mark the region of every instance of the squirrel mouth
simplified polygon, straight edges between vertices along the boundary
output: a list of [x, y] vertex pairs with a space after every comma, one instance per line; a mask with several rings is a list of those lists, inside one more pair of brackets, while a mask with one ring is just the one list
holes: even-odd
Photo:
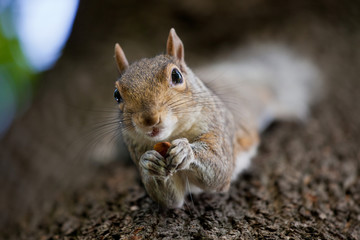
[[156, 127], [155, 127], [151, 130], [153, 131], [147, 134], [151, 137], [155, 137], [160, 133], [160, 129]]

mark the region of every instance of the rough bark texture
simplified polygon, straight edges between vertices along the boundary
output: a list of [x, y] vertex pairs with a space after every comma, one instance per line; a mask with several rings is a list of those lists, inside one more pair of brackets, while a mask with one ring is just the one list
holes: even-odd
[[[171, 1], [108, 1], [82, 1], [72, 35], [62, 57], [54, 68], [42, 76], [41, 87], [31, 108], [14, 123], [10, 131], [0, 143], [0, 180], [3, 186], [0, 190], [0, 206], [1, 239], [241, 239], [360, 239], [360, 67], [360, 24], [360, 5], [358, 1], [302, 1], [295, 3], [280, 0], [274, 1], [201, 1], [184, 0], [176, 4]], [[114, 43], [119, 41], [130, 61], [145, 56], [149, 57], [165, 49], [166, 38], [170, 27], [175, 27], [185, 45], [186, 60], [191, 67], [253, 40], [281, 42], [313, 59], [324, 73], [327, 91], [325, 98], [316, 105], [307, 123], [276, 123], [264, 134], [258, 156], [253, 161], [251, 168], [240, 176], [227, 194], [204, 194], [188, 197], [185, 208], [173, 210], [161, 209], [146, 195], [133, 165], [126, 162], [127, 157], [120, 152], [116, 158], [123, 160], [107, 163], [114, 157], [105, 149], [97, 151], [97, 145], [103, 145], [102, 137], [116, 129], [106, 125], [94, 126], [94, 122], [110, 123], [111, 119], [102, 117], [114, 112], [110, 109], [116, 105], [112, 98], [113, 84], [117, 75], [112, 56]], [[114, 142], [111, 135], [107, 143]]]

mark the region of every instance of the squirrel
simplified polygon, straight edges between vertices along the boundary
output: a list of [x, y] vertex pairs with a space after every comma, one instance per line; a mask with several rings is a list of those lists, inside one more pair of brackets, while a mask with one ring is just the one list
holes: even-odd
[[[226, 86], [230, 89], [224, 96], [218, 93], [196, 75], [185, 63], [183, 44], [172, 27], [167, 40], [166, 53], [150, 58], [144, 58], [130, 65], [120, 45], [115, 43], [115, 59], [120, 75], [115, 84], [114, 97], [120, 109], [120, 121], [123, 137], [132, 158], [138, 169], [145, 188], [148, 194], [154, 201], [167, 208], [181, 208], [188, 193], [211, 192], [225, 192], [229, 190], [231, 182], [237, 178], [238, 174], [248, 167], [251, 159], [256, 153], [260, 141], [259, 134], [275, 119], [303, 119], [307, 116], [310, 103], [316, 98], [320, 73], [310, 62], [293, 55], [284, 48], [277, 46], [259, 46], [244, 54], [234, 53], [234, 57], [211, 64], [200, 69], [215, 85]], [[152, 148], [157, 142], [171, 142], [170, 146], [165, 157]]]

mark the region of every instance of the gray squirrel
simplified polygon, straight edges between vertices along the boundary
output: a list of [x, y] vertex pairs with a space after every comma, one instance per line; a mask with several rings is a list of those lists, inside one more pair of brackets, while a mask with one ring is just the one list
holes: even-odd
[[[167, 208], [177, 208], [183, 205], [185, 196], [190, 193], [209, 192], [224, 192], [228, 190], [232, 181], [236, 179], [239, 173], [248, 167], [251, 159], [256, 153], [260, 141], [259, 134], [272, 121], [278, 119], [306, 119], [310, 105], [318, 97], [320, 86], [320, 74], [316, 67], [308, 61], [293, 54], [283, 47], [274, 45], [256, 46], [246, 51], [237, 51], [227, 59], [221, 59], [217, 62], [198, 69], [202, 74], [202, 80], [186, 65], [184, 57], [184, 46], [174, 29], [171, 29], [167, 40], [166, 53], [150, 58], [145, 58], [129, 65], [125, 55], [119, 44], [115, 44], [115, 59], [121, 77], [116, 81], [114, 95], [120, 110], [120, 119], [123, 137], [132, 159], [139, 170], [143, 184], [152, 199]], [[152, 147], [159, 142], [169, 142], [170, 146], [164, 157]], [[212, 84], [215, 88], [227, 86], [229, 90], [225, 94], [219, 94], [208, 86]]]

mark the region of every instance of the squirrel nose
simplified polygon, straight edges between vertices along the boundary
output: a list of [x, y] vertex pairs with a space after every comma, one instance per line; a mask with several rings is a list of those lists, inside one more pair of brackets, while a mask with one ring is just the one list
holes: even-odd
[[141, 125], [149, 127], [152, 126], [157, 125], [160, 121], [160, 117], [158, 113], [154, 114], [144, 113], [140, 115], [138, 120]]

